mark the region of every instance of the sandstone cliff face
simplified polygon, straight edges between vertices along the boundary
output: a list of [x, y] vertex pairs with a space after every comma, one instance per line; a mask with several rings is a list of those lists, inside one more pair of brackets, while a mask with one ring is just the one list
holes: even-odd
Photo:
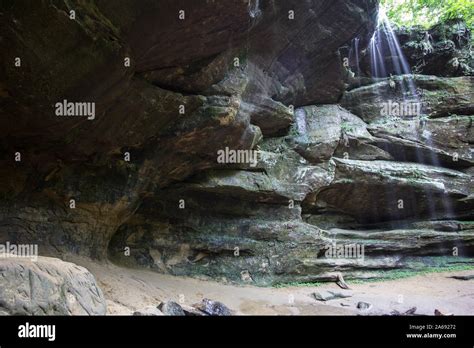
[[[348, 92], [340, 49], [355, 37], [368, 38], [375, 26], [378, 3], [374, 1], [251, 1], [144, 1], [98, 2], [42, 1], [33, 5], [26, 1], [3, 2], [0, 8], [0, 53], [4, 68], [0, 72], [0, 124], [2, 156], [0, 190], [0, 241], [40, 244], [40, 254], [58, 256], [73, 253], [178, 275], [208, 276], [214, 279], [261, 284], [335, 279], [335, 271], [354, 277], [378, 276], [376, 271], [449, 264], [454, 248], [460, 249], [455, 262], [471, 262], [474, 244], [472, 158], [472, 77], [415, 76], [427, 113], [417, 118], [397, 119], [380, 117], [380, 107], [385, 100], [402, 100], [403, 77], [373, 80]], [[96, 102], [96, 119], [55, 116], [54, 104], [62, 100]], [[355, 244], [365, 247], [364, 261], [325, 257], [328, 244]], [[259, 150], [256, 163], [218, 163], [218, 151], [225, 150]], [[21, 58], [21, 67], [15, 66], [15, 57]], [[361, 48], [369, 41], [362, 39]]]

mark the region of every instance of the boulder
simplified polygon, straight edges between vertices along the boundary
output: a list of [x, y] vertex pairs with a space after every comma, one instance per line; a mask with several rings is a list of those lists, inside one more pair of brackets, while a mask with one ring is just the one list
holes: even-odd
[[293, 121], [293, 114], [288, 107], [279, 102], [275, 101], [268, 97], [261, 97], [251, 103], [241, 103], [241, 112], [247, 112], [250, 116], [251, 123], [257, 125], [261, 130], [264, 136], [275, 136], [285, 134], [285, 133], [291, 125]]
[[201, 301], [201, 302], [194, 305], [193, 306], [208, 315], [213, 316], [228, 316], [233, 315], [233, 312], [225, 305], [221, 302], [217, 301], [214, 301], [206, 298]]
[[358, 117], [338, 105], [322, 105], [318, 106], [308, 106], [296, 110], [295, 115], [295, 129], [298, 135], [290, 137], [288, 140], [294, 150], [311, 163], [320, 163], [328, 160], [333, 156], [355, 159], [363, 159], [367, 160], [378, 159], [391, 159], [391, 156], [380, 148], [369, 143], [374, 140], [367, 128], [367, 124]]
[[106, 301], [92, 274], [86, 268], [54, 258], [40, 256], [36, 261], [23, 258], [0, 258], [0, 313], [11, 315], [106, 315]]
[[181, 305], [182, 308], [186, 316], [205, 316], [208, 315], [204, 312], [198, 309], [191, 306], [185, 305]]
[[159, 304], [157, 308], [165, 315], [172, 316], [184, 316], [186, 315], [181, 306], [177, 303], [173, 301], [166, 301], [168, 302], [163, 302]]

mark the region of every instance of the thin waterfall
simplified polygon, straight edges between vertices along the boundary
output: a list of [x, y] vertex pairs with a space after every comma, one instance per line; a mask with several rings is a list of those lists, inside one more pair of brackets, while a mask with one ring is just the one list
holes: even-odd
[[[420, 143], [424, 142], [428, 147], [433, 148], [433, 143], [430, 132], [424, 128], [425, 126], [421, 119], [426, 116], [426, 111], [416, 86], [415, 79], [408, 62], [401, 48], [400, 44], [391, 24], [387, 17], [383, 8], [380, 8], [376, 29], [371, 38], [368, 47], [370, 58], [372, 78], [388, 78], [393, 79], [393, 76], [400, 76], [398, 80], [401, 92], [403, 105], [408, 105], [408, 103], [416, 103], [419, 107], [419, 113], [415, 115], [405, 115], [405, 116], [418, 118], [420, 122], [417, 133], [417, 139]], [[428, 151], [428, 156], [416, 146], [415, 151], [416, 162], [436, 166], [441, 166], [438, 156], [434, 151]], [[437, 215], [437, 208], [435, 207], [433, 193], [428, 190], [424, 192], [428, 205], [428, 210], [430, 219], [435, 219]], [[449, 199], [442, 199], [441, 206], [443, 216], [448, 217], [452, 216], [452, 207]], [[427, 40], [431, 45], [429, 34], [427, 34]], [[392, 196], [393, 192], [387, 192], [388, 196]], [[404, 152], [401, 157], [407, 157]]]
[[260, 5], [259, 0], [250, 0], [248, 4], [248, 11], [251, 18], [256, 18], [261, 15]]
[[[402, 92], [406, 95], [408, 90], [411, 97], [416, 97], [417, 93], [415, 84], [414, 84], [412, 72], [409, 64], [401, 48], [397, 37], [390, 22], [387, 17], [382, 7], [379, 12], [376, 30], [371, 38], [369, 47], [371, 62], [371, 69], [374, 77], [381, 78], [389, 77], [392, 75], [404, 75], [404, 78], [401, 84]], [[391, 60], [391, 64], [388, 68], [384, 57], [388, 54]]]
[[360, 64], [359, 47], [360, 39], [359, 37], [355, 37], [355, 38], [351, 40], [351, 44], [349, 52], [349, 63], [352, 71], [353, 67], [355, 67], [355, 72], [354, 76], [357, 80], [357, 81], [360, 86], [360, 81], [361, 73]]
[[359, 44], [360, 40], [357, 36], [354, 40], [354, 44], [355, 60], [357, 77], [360, 79], [361, 72], [360, 67], [359, 48]]

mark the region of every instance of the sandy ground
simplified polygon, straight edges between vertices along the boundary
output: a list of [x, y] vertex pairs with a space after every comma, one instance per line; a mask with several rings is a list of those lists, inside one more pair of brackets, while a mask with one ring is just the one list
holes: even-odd
[[[457, 280], [450, 276], [474, 274], [474, 271], [459, 271], [447, 273], [435, 273], [396, 280], [349, 285], [351, 290], [342, 290], [335, 284], [329, 283], [323, 286], [311, 287], [266, 288], [250, 286], [240, 286], [221, 284], [216, 282], [161, 274], [146, 270], [139, 270], [119, 267], [110, 263], [101, 264], [85, 259], [69, 260], [89, 269], [93, 273], [107, 300], [109, 314], [127, 315], [151, 305], [158, 305], [161, 301], [170, 300], [189, 305], [198, 302], [204, 298], [221, 301], [238, 314], [249, 315], [357, 315], [388, 314], [393, 310], [404, 312], [413, 307], [417, 307], [416, 314], [433, 315], [435, 309], [456, 315], [474, 315], [474, 280]], [[325, 302], [317, 301], [311, 295], [314, 291], [332, 290], [353, 295], [349, 298], [329, 300]], [[355, 307], [359, 301], [369, 302], [372, 306], [369, 310], [360, 310]]]

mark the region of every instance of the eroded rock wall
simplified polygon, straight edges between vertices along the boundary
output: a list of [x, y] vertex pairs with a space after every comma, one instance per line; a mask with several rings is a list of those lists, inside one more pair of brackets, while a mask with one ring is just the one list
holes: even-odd
[[[0, 72], [1, 179], [0, 184], [0, 241], [40, 244], [40, 254], [62, 256], [73, 253], [178, 275], [206, 276], [215, 279], [261, 284], [337, 279], [336, 271], [352, 277], [376, 276], [376, 271], [422, 267], [427, 263], [448, 264], [453, 248], [460, 249], [458, 262], [468, 262], [473, 253], [472, 77], [416, 76], [427, 113], [422, 117], [403, 119], [381, 117], [380, 110], [386, 100], [402, 100], [403, 77], [367, 81], [367, 85], [345, 91], [346, 74], [340, 49], [358, 35], [364, 48], [376, 24], [377, 0], [251, 1], [148, 1], [138, 2], [4, 1], [0, 8], [0, 54], [4, 63]], [[64, 100], [95, 102], [95, 119], [55, 116], [54, 104]], [[326, 257], [327, 248], [335, 243], [364, 246], [364, 260]], [[243, 163], [219, 163], [218, 154], [225, 149], [259, 154], [257, 160]]]

